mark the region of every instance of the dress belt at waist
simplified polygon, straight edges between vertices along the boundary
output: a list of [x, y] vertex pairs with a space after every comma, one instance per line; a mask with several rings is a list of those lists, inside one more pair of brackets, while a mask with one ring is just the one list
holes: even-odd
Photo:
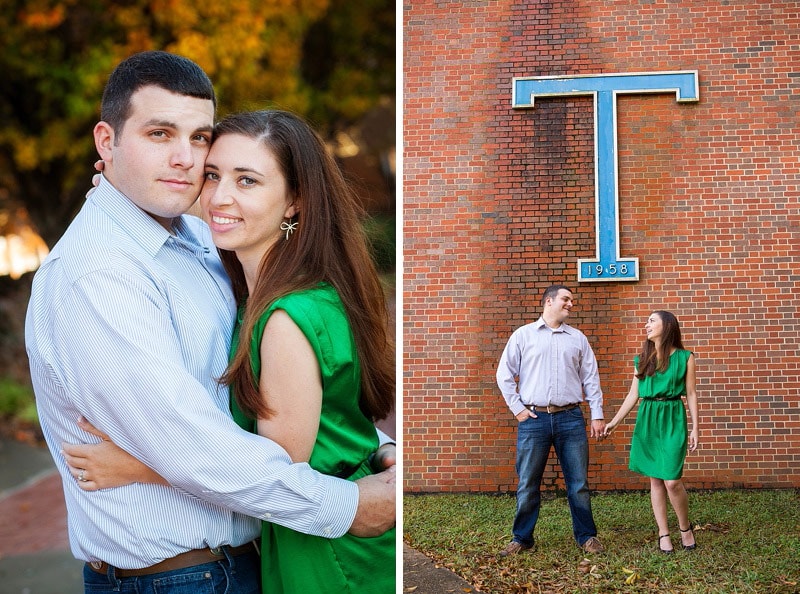
[[530, 410], [536, 412], [545, 412], [550, 414], [554, 414], [560, 412], [572, 409], [581, 406], [577, 403], [574, 403], [563, 406], [558, 406], [550, 405], [546, 406], [524, 405]]
[[[132, 577], [141, 576], [187, 568], [203, 564], [222, 560], [226, 558], [225, 552], [231, 556], [237, 556], [257, 551], [252, 541], [240, 546], [232, 547], [225, 545], [220, 547], [190, 550], [145, 568], [137, 569], [124, 569], [114, 568], [115, 577]], [[87, 562], [87, 566], [97, 573], [106, 575], [109, 569], [109, 565], [101, 561]]]

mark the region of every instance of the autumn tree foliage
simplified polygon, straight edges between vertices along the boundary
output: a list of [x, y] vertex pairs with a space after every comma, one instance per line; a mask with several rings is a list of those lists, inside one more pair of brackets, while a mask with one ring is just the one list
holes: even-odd
[[385, 98], [394, 96], [395, 27], [394, 2], [383, 0], [132, 0], [122, 3], [115, 0], [1, 0], [0, 5], [0, 45], [0, 209], [24, 206], [42, 236], [52, 246], [76, 212], [88, 188], [96, 155], [91, 132], [99, 116], [99, 103], [106, 77], [117, 63], [137, 50], [160, 49], [184, 55], [200, 64], [214, 81], [219, 98], [219, 116], [232, 111], [270, 107], [286, 108], [307, 116], [325, 135], [352, 124]]

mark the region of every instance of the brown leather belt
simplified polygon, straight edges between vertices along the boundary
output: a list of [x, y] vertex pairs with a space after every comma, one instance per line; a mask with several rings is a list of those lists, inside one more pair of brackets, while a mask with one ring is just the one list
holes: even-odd
[[575, 408], [581, 406], [577, 403], [573, 403], [563, 406], [556, 406], [552, 405], [544, 406], [524, 405], [530, 410], [536, 412], [545, 412], [551, 414], [561, 412]]
[[[219, 561], [226, 558], [224, 548], [230, 556], [237, 556], [257, 551], [252, 541], [237, 547], [231, 547], [227, 545], [222, 547], [191, 550], [160, 562], [149, 567], [138, 569], [124, 569], [114, 568], [115, 577], [135, 577], [187, 568], [211, 562]], [[110, 566], [104, 562], [98, 561], [96, 562], [87, 562], [87, 566], [97, 573], [106, 575]]]

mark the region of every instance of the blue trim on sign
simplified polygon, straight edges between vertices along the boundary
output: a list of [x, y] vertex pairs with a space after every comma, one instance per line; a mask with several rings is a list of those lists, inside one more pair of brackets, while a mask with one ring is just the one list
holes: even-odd
[[699, 102], [698, 71], [676, 71], [674, 72], [609, 74], [535, 77], [518, 77], [513, 79], [512, 107], [516, 109], [533, 108], [536, 97], [593, 96], [594, 122], [596, 226], [596, 258], [578, 260], [578, 282], [617, 281], [635, 281], [639, 279], [638, 258], [620, 258], [618, 199], [618, 177], [616, 96], [622, 94], [675, 93], [677, 102]]

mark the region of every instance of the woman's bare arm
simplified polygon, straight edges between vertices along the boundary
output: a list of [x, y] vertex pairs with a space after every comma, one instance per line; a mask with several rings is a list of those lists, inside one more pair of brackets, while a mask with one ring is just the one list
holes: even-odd
[[308, 462], [318, 433], [322, 402], [322, 384], [320, 368], [316, 355], [306, 337], [285, 311], [277, 310], [270, 317], [266, 325], [260, 348], [261, 360], [260, 391], [268, 406], [273, 412], [269, 419], [258, 419], [258, 433], [278, 443], [287, 451], [294, 462]]

